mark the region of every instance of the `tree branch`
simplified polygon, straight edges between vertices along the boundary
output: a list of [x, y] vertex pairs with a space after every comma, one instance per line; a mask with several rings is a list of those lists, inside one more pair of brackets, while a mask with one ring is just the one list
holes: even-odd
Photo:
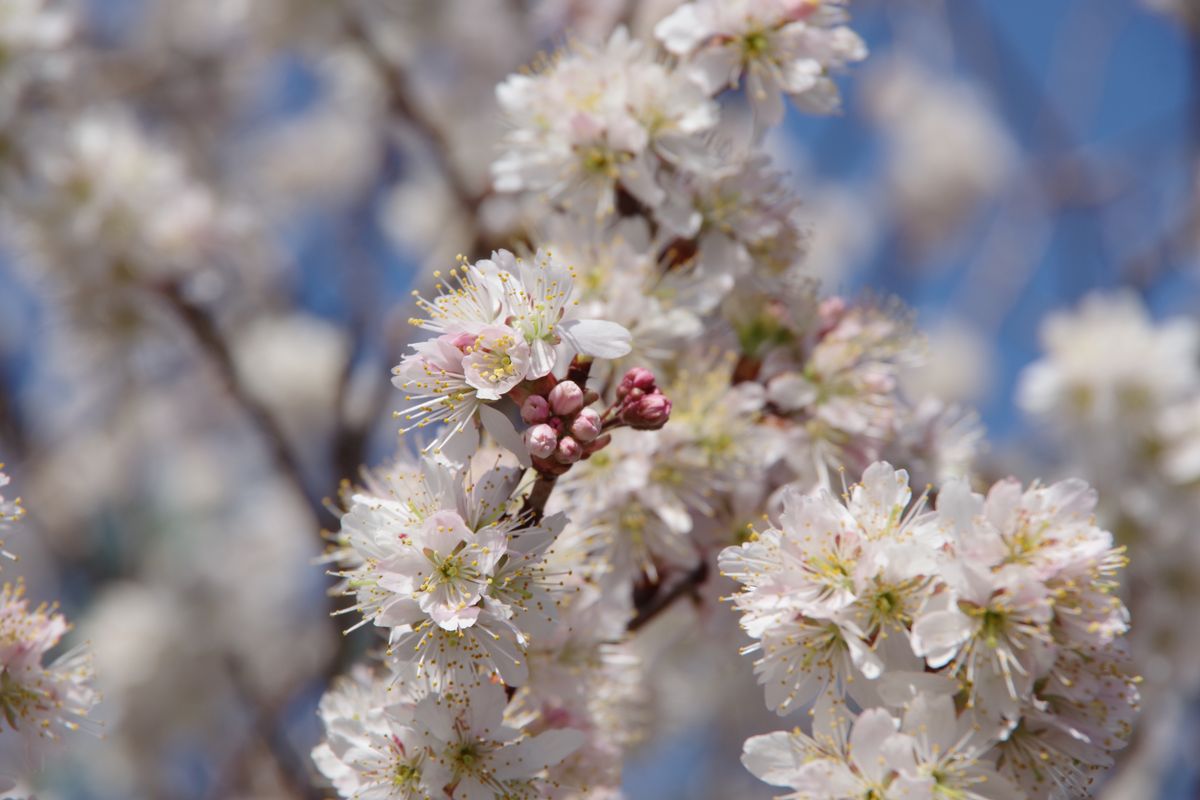
[[402, 70], [379, 48], [359, 16], [352, 11], [347, 11], [342, 19], [346, 34], [360, 49], [382, 81], [387, 92], [390, 110], [402, 119], [426, 141], [436, 166], [465, 213], [474, 217], [485, 195], [475, 191], [466, 178], [452, 161], [449, 144], [439, 125], [429, 116], [415, 97], [409, 81]]
[[665, 591], [659, 591], [647, 602], [639, 607], [635, 616], [628, 624], [627, 630], [632, 633], [643, 627], [671, 606], [682, 597], [694, 595], [696, 589], [707, 580], [709, 572], [708, 561], [702, 557], [697, 565]]
[[535, 525], [540, 524], [544, 516], [546, 505], [559, 476], [539, 471], [533, 486], [522, 507], [519, 516], [530, 520], [530, 524]]
[[304, 500], [317, 523], [325, 522], [331, 515], [325, 507], [323, 499], [310, 490], [299, 460], [291, 448], [281, 427], [269, 409], [249, 392], [240, 379], [230, 350], [215, 323], [205, 310], [184, 297], [178, 286], [171, 285], [163, 288], [162, 293], [214, 367], [227, 391], [260, 433], [275, 465]]

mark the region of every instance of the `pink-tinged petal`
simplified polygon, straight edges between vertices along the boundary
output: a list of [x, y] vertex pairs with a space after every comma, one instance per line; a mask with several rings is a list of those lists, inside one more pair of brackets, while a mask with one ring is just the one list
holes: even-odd
[[395, 628], [412, 624], [421, 620], [424, 615], [415, 601], [404, 599], [399, 599], [380, 609], [374, 623], [380, 627]]
[[657, 23], [654, 29], [654, 35], [668, 51], [677, 55], [688, 54], [704, 41], [711, 33], [710, 27], [704, 23], [697, 11], [696, 4], [687, 3]]
[[971, 636], [973, 627], [970, 619], [956, 609], [932, 612], [924, 615], [913, 624], [911, 639], [914, 651], [919, 656], [924, 657], [929, 665], [935, 669], [943, 666], [953, 659], [959, 649]]
[[785, 111], [781, 88], [775, 78], [764, 69], [750, 69], [747, 75], [746, 93], [751, 105], [758, 131], [764, 131], [768, 128], [776, 126], [782, 121]]
[[903, 726], [905, 731], [921, 735], [924, 741], [939, 746], [943, 753], [951, 748], [959, 736], [958, 718], [952, 697], [947, 694], [932, 694], [924, 692], [917, 696], [909, 703], [904, 715]]
[[423, 549], [428, 549], [441, 556], [448, 556], [460, 543], [474, 540], [474, 535], [457, 512], [451, 511], [437, 511], [426, 520], [414, 542]]
[[451, 608], [441, 604], [435, 604], [430, 607], [428, 612], [431, 619], [445, 630], [460, 630], [473, 626], [477, 621], [481, 611], [480, 606], [472, 606], [464, 608]]
[[904, 775], [915, 775], [918, 768], [916, 749], [916, 742], [911, 736], [904, 734], [894, 734], [884, 741], [881, 748], [881, 752], [889, 768]]
[[550, 373], [554, 367], [556, 358], [554, 345], [544, 339], [537, 339], [530, 344], [530, 357], [529, 378], [534, 379], [542, 377]]
[[[889, 786], [888, 797], [892, 800], [932, 800], [942, 793], [935, 794], [937, 787], [936, 781], [931, 777], [899, 777]], [[1005, 799], [1020, 796], [1018, 795], [1004, 795]]]
[[883, 664], [876, 653], [858, 636], [849, 631], [843, 631], [843, 638], [849, 650], [852, 662], [867, 680], [873, 680], [879, 677], [883, 672]]
[[705, 48], [692, 59], [688, 73], [688, 76], [697, 82], [707, 94], [713, 95], [727, 88], [736, 87], [741, 70], [741, 59], [737, 48], [730, 46]]
[[792, 735], [783, 731], [751, 737], [745, 742], [741, 761], [748, 771], [766, 783], [777, 786], [789, 786], [803, 763], [803, 751], [792, 745]]
[[480, 419], [485, 429], [496, 441], [499, 446], [515, 455], [522, 467], [528, 468], [531, 463], [527, 448], [521, 435], [517, 433], [516, 428], [506, 415], [489, 405], [480, 405], [478, 411]]
[[527, 777], [545, 768], [558, 764], [585, 744], [588, 737], [581, 731], [570, 729], [562, 729], [544, 732], [503, 750], [503, 762], [496, 767], [494, 774], [500, 780]]
[[857, 797], [865, 794], [862, 782], [844, 763], [831, 760], [820, 760], [811, 762], [801, 767], [791, 785], [801, 792], [819, 797]]
[[469, 733], [482, 738], [499, 739], [503, 725], [503, 713], [508, 700], [503, 688], [493, 683], [488, 682], [471, 686], [465, 699], [465, 707], [462, 719]]
[[631, 334], [627, 329], [617, 323], [600, 320], [566, 320], [558, 325], [558, 333], [577, 351], [585, 355], [609, 359], [619, 358], [628, 354], [631, 350]]
[[874, 782], [881, 782], [889, 769], [883, 751], [884, 742], [897, 733], [899, 722], [884, 709], [870, 709], [862, 713], [854, 723], [849, 740], [849, 759], [859, 767], [860, 771]]

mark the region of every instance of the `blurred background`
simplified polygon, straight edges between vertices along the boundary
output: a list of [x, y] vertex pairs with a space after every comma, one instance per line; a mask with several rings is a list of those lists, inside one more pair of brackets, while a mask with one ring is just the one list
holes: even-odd
[[[464, 0], [331, 3], [320, 0], [0, 0], [0, 456], [31, 513], [10, 542], [34, 599], [57, 599], [96, 654], [104, 738], [78, 736], [50, 760], [43, 797], [312, 797], [307, 754], [320, 735], [314, 709], [324, 687], [371, 644], [330, 619], [321, 529], [335, 528], [338, 484], [397, 448], [388, 373], [406, 344], [409, 292], [460, 252], [473, 259], [513, 241], [514, 202], [489, 190], [487, 170], [502, 132], [492, 90], [503, 77], [569, 38], [602, 39], [619, 23], [645, 36], [672, 0]], [[1125, 418], [1116, 417], [1054, 437], [1037, 408], [1017, 401], [1021, 372], [1045, 353], [1044, 322], [1088, 303], [1101, 321], [1118, 317], [1137, 330], [1196, 323], [1200, 258], [1200, 4], [1182, 0], [854, 0], [853, 23], [872, 55], [843, 80], [844, 113], [815, 119], [794, 111], [768, 144], [780, 168], [789, 171], [811, 231], [808, 266], [831, 293], [893, 295], [910, 305], [929, 340], [929, 364], [911, 378], [934, 393], [978, 408], [990, 438], [983, 473], [1052, 478], [1073, 470], [1119, 499], [1105, 520], [1132, 549], [1168, 540], [1188, 559], [1198, 503], [1194, 476], [1147, 488], [1153, 468], [1104, 469], [1080, 443]], [[760, 706], [747, 659], [652, 651], [656, 734], [630, 755], [626, 785], [629, 799], [770, 797], [735, 761], [745, 735], [779, 727]], [[1167, 577], [1147, 568], [1137, 580], [1174, 591], [1134, 610], [1135, 622], [1173, 607], [1163, 639], [1146, 644], [1148, 695], [1142, 730], [1108, 797], [1200, 798], [1199, 679], [1176, 667], [1200, 656], [1176, 645], [1200, 597], [1189, 568]]]

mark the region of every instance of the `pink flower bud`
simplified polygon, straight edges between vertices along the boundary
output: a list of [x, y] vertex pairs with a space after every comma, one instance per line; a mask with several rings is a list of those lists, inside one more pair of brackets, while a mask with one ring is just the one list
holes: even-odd
[[590, 442], [598, 436], [602, 429], [602, 423], [599, 415], [595, 410], [588, 408], [583, 408], [572, 422], [570, 428], [571, 435], [577, 440], [585, 443]]
[[616, 392], [619, 398], [624, 398], [633, 391], [637, 390], [644, 394], [653, 393], [657, 387], [655, 376], [650, 371], [640, 367], [633, 367], [622, 378]]
[[542, 423], [546, 421], [550, 415], [550, 408], [548, 403], [545, 398], [539, 395], [530, 395], [523, 403], [521, 409], [521, 416], [524, 421], [531, 424]]
[[655, 430], [664, 426], [669, 419], [672, 407], [671, 401], [661, 392], [654, 392], [631, 402], [626, 403], [621, 409], [620, 416], [621, 421], [635, 429], [646, 430]]
[[564, 381], [557, 384], [550, 392], [548, 396], [550, 407], [556, 415], [569, 416], [580, 410], [583, 405], [583, 391], [574, 381]]
[[569, 436], [565, 436], [559, 441], [555, 454], [555, 458], [560, 462], [569, 464], [578, 461], [581, 457], [583, 453], [583, 448], [576, 440]]
[[527, 448], [532, 456], [540, 458], [549, 457], [555, 450], [558, 445], [558, 438], [553, 428], [545, 424], [538, 424], [527, 430], [524, 437]]

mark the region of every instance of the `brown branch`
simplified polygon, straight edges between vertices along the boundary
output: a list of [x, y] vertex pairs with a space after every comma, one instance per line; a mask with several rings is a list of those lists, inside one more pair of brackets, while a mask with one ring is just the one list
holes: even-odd
[[343, 22], [345, 33], [361, 50], [383, 82], [388, 98], [390, 110], [421, 136], [427, 143], [436, 166], [463, 210], [474, 218], [486, 194], [475, 191], [467, 179], [452, 161], [449, 143], [441, 128], [425, 110], [414, 95], [410, 81], [399, 65], [395, 64], [378, 46], [360, 17], [351, 10], [344, 15]]
[[289, 444], [282, 428], [268, 408], [245, 387], [239, 376], [230, 350], [216, 324], [206, 311], [186, 298], [177, 286], [171, 285], [162, 289], [162, 294], [192, 335], [198, 345], [216, 370], [228, 393], [260, 433], [275, 465], [306, 503], [315, 520], [319, 523], [329, 519], [330, 513], [325, 507], [323, 499], [310, 491], [299, 460]]
[[546, 505], [559, 476], [539, 471], [532, 488], [523, 505], [519, 514], [520, 518], [529, 519], [529, 524], [534, 525], [540, 524], [544, 516]]
[[[236, 658], [226, 654], [225, 666], [235, 693], [250, 715], [251, 734], [262, 742], [266, 752], [274, 763], [281, 782], [287, 789], [290, 796], [307, 800], [321, 800], [328, 795], [316, 783], [306, 757], [296, 752], [278, 726], [285, 702], [264, 700], [254, 691]], [[252, 766], [252, 756], [255, 751], [248, 743], [242, 743], [234, 757], [214, 782], [208, 794], [211, 798], [231, 797], [247, 778], [247, 772]], [[291, 697], [294, 693], [289, 691], [280, 696], [284, 698]]]
[[707, 560], [702, 557], [699, 563], [669, 588], [654, 595], [643, 605], [639, 606], [636, 614], [627, 627], [628, 632], [636, 632], [670, 607], [681, 598], [687, 596], [694, 596], [695, 590], [707, 580], [709, 572]]

